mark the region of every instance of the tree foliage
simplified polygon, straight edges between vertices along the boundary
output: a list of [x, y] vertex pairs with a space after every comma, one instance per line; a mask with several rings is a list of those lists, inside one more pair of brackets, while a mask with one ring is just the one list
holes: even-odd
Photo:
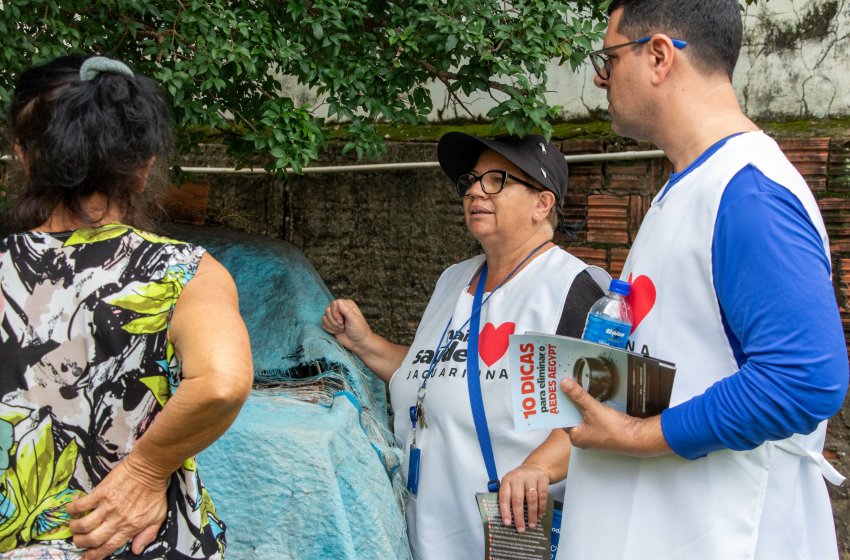
[[[183, 148], [211, 138], [222, 140], [243, 163], [256, 154], [267, 156], [268, 169], [300, 168], [318, 157], [318, 150], [328, 139], [328, 122], [342, 123], [347, 143], [359, 155], [377, 156], [384, 148], [374, 124], [381, 122], [421, 124], [432, 111], [433, 101], [429, 83], [441, 83], [455, 102], [463, 106], [462, 95], [492, 96], [495, 104], [488, 114], [495, 130], [524, 134], [537, 127], [546, 135], [552, 130], [547, 119], [558, 111], [546, 103], [546, 64], [555, 59], [576, 69], [605, 31], [607, 1], [513, 0], [1, 0], [0, 5], [0, 102], [7, 103], [17, 75], [25, 68], [68, 52], [100, 54], [128, 61], [137, 71], [159, 80], [170, 94]], [[302, 100], [283, 85], [294, 81], [315, 91], [318, 100]]]

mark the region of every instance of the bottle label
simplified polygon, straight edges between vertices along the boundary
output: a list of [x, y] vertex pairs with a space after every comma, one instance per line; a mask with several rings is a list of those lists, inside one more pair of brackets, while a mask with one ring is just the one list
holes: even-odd
[[603, 316], [597, 315], [590, 315], [587, 320], [586, 326], [582, 338], [590, 341], [609, 346], [620, 348], [625, 348], [628, 341], [628, 337], [631, 329], [631, 325], [612, 320]]

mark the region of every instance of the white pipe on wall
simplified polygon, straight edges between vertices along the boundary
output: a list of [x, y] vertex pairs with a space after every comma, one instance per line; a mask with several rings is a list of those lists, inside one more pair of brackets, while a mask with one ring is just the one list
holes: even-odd
[[[324, 166], [306, 167], [302, 169], [304, 174], [316, 174], [354, 172], [394, 171], [439, 168], [439, 162], [407, 162], [403, 163], [367, 164], [332, 166]], [[609, 153], [569, 155], [565, 156], [567, 163], [578, 163], [631, 160], [654, 159], [666, 157], [662, 150], [653, 150], [651, 151], [640, 151]], [[207, 174], [264, 174], [269, 172], [263, 169], [241, 169], [205, 167], [185, 167], [181, 166], [181, 170], [188, 173]], [[287, 174], [294, 171], [290, 168], [286, 168]]]
[[[332, 166], [324, 166], [306, 167], [301, 170], [305, 175], [313, 174], [356, 172], [391, 171], [439, 168], [439, 162], [407, 162], [404, 163], [367, 164]], [[647, 150], [645, 151], [635, 151], [589, 154], [568, 155], [564, 156], [567, 163], [578, 163], [656, 159], [666, 157], [662, 150]], [[241, 169], [222, 167], [198, 167], [180, 166], [182, 172], [200, 174], [226, 174], [251, 175], [268, 174], [269, 172], [264, 169], [245, 168]], [[0, 161], [11, 161], [11, 156], [5, 155], [0, 157]], [[294, 173], [293, 169], [287, 168], [285, 173]]]

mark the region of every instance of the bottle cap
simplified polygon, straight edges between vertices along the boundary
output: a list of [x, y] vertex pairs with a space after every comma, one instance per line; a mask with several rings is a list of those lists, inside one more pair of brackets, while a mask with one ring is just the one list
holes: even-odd
[[614, 293], [620, 294], [626, 296], [630, 295], [631, 287], [630, 283], [626, 281], [617, 279], [612, 279], [610, 285], [609, 290]]

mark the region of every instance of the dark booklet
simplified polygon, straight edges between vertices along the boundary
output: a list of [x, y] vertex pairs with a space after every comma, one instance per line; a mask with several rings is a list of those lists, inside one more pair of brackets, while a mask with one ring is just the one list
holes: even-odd
[[[505, 526], [500, 512], [497, 492], [476, 494], [479, 510], [483, 524], [484, 532], [485, 549], [484, 560], [551, 560], [551, 535], [553, 527], [553, 497], [549, 495], [546, 510], [542, 518], [533, 528], [526, 526], [525, 532], [519, 534], [513, 525]], [[525, 511], [527, 518], [527, 503]]]
[[581, 422], [581, 416], [572, 402], [560, 389], [560, 380], [569, 376], [583, 386], [593, 397], [607, 405], [630, 415], [643, 418], [656, 415], [669, 406], [670, 398], [676, 369], [674, 364], [624, 350], [570, 337], [537, 333], [528, 333], [519, 335], [511, 335], [508, 348], [509, 356], [512, 399], [515, 429], [523, 431], [576, 426]]

